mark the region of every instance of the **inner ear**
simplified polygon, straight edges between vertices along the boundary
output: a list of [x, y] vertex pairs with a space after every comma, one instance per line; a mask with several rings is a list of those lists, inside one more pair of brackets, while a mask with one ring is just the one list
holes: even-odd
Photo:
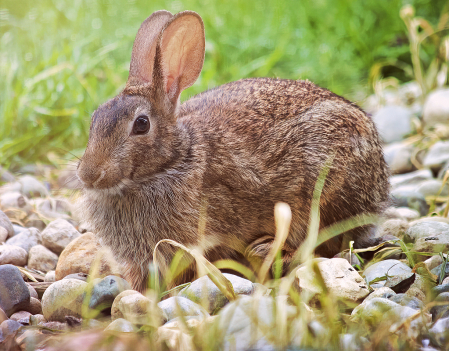
[[162, 32], [160, 37], [161, 67], [163, 71], [165, 87], [165, 92], [172, 101], [177, 99], [182, 91], [194, 84], [201, 72], [204, 60], [205, 46], [204, 25], [199, 15], [190, 11], [186, 11], [176, 15]]

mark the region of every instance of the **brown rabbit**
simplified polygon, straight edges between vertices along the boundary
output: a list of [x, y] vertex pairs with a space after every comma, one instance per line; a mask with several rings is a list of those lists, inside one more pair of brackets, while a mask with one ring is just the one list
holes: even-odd
[[[372, 120], [358, 106], [308, 81], [261, 78], [240, 80], [203, 92], [180, 105], [180, 93], [195, 82], [201, 72], [205, 50], [204, 26], [199, 14], [187, 11], [173, 15], [166, 11], [157, 11], [145, 20], [139, 30], [133, 46], [129, 78], [125, 88], [119, 95], [99, 107], [93, 114], [87, 148], [76, 172], [83, 185], [82, 214], [93, 230], [127, 268], [127, 277], [135, 289], [144, 291], [155, 244], [162, 239], [172, 239], [190, 247], [200, 246], [211, 261], [220, 258], [248, 259], [266, 256], [274, 237], [274, 204], [281, 201], [290, 205], [292, 212], [291, 229], [284, 248], [284, 257], [290, 257], [306, 237], [313, 190], [319, 174], [330, 155], [335, 155], [321, 195], [321, 228], [362, 213], [379, 213], [384, 207], [389, 194], [388, 172], [378, 135]], [[317, 254], [331, 257], [340, 251], [343, 238], [337, 237], [317, 248]], [[361, 227], [347, 233], [346, 237], [355, 239], [360, 246], [370, 233], [370, 227]], [[198, 233], [200, 214], [205, 214], [206, 227], [202, 239]], [[168, 260], [173, 253], [170, 246], [161, 246], [161, 254]]]

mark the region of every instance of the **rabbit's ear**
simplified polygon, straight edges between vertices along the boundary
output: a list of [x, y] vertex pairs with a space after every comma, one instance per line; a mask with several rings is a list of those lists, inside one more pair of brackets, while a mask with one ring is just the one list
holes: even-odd
[[173, 17], [171, 13], [164, 10], [154, 12], [154, 13], [145, 20], [140, 27], [133, 45], [128, 82], [127, 81], [127, 86], [133, 86], [151, 83], [153, 75], [154, 62], [157, 43], [161, 32], [164, 27]]
[[163, 85], [164, 92], [170, 101], [175, 104], [181, 92], [192, 85], [196, 80], [201, 72], [204, 60], [205, 50], [205, 38], [203, 21], [197, 13], [190, 11], [185, 11], [175, 15], [171, 21], [166, 26], [160, 34], [158, 48], [156, 56], [156, 71], [160, 66], [161, 71], [159, 76], [162, 81], [158, 82], [154, 81], [154, 84]]

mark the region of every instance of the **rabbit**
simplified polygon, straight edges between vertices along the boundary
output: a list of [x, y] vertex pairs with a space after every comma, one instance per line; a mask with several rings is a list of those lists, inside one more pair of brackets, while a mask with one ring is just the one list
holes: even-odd
[[[264, 258], [270, 250], [275, 234], [274, 207], [277, 202], [285, 202], [290, 206], [292, 214], [290, 230], [282, 251], [287, 262], [305, 239], [310, 216], [312, 196], [316, 181], [329, 157], [333, 157], [320, 199], [320, 228], [365, 213], [380, 214], [388, 203], [389, 185], [389, 171], [383, 156], [382, 145], [372, 119], [357, 105], [306, 80], [259, 78], [242, 79], [211, 89], [180, 103], [180, 93], [196, 81], [202, 69], [205, 53], [205, 35], [203, 21], [197, 13], [186, 10], [175, 15], [163, 10], [154, 13], [141, 24], [133, 46], [128, 80], [123, 91], [99, 107], [92, 115], [89, 138], [85, 152], [77, 166], [77, 175], [82, 185], [82, 195], [79, 204], [82, 217], [104, 245], [109, 246], [117, 259], [124, 267], [125, 276], [136, 290], [143, 291], [147, 288], [148, 268], [153, 258], [153, 248], [162, 239], [172, 239], [190, 248], [200, 248], [208, 260], [227, 258], [245, 261]], [[348, 238], [360, 246], [372, 239], [373, 227], [365, 225], [332, 239], [317, 248], [316, 255], [331, 257], [338, 253]], [[160, 246], [159, 253], [168, 263], [175, 250], [167, 244]], [[204, 230], [199, 230], [199, 223], [204, 223]]]

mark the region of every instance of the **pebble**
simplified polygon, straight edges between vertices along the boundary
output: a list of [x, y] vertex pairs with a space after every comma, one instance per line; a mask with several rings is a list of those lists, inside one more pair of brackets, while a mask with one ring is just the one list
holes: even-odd
[[15, 177], [7, 170], [3, 168], [0, 165], [0, 181], [3, 182], [13, 182], [15, 181]]
[[435, 299], [434, 302], [439, 303], [437, 302], [443, 303], [447, 303], [447, 305], [441, 305], [433, 306], [430, 310], [434, 320], [438, 319], [443, 318], [449, 317], [449, 292], [442, 292], [444, 293], [440, 293]]
[[43, 314], [42, 305], [39, 299], [37, 298], [32, 297], [31, 296], [29, 305], [24, 309], [33, 315], [39, 314]]
[[7, 230], [8, 236], [9, 237], [15, 236], [14, 235], [14, 228], [11, 222], [7, 216], [4, 212], [0, 210], [0, 227], [2, 227]]
[[14, 231], [13, 235], [10, 235], [10, 237], [11, 237], [20, 233], [25, 230], [27, 230], [27, 228], [25, 228], [25, 227], [14, 224], [12, 226]]
[[449, 336], [447, 332], [449, 329], [449, 318], [442, 318], [438, 320], [437, 320], [435, 324], [429, 329], [429, 332], [441, 345], [445, 345], [447, 343]]
[[119, 305], [120, 307], [120, 302], [123, 297], [128, 296], [135, 294], [140, 294], [140, 293], [134, 290], [125, 290], [116, 296], [113, 302], [111, 309], [111, 316], [112, 320], [114, 320], [120, 318], [124, 318], [123, 314], [120, 310]]
[[74, 274], [70, 274], [64, 277], [63, 279], [76, 279], [87, 282], [88, 274], [84, 273], [72, 273]]
[[[369, 294], [369, 290], [365, 281], [360, 275], [349, 263], [346, 259], [340, 258], [334, 258], [322, 261], [317, 264], [321, 272], [323, 281], [330, 292], [336, 297], [354, 302], [361, 301]], [[309, 270], [309, 266], [302, 266], [296, 270], [296, 275], [297, 283], [300, 289], [308, 291], [312, 295], [323, 293], [322, 289], [316, 282], [315, 274]]]
[[37, 314], [30, 316], [30, 325], [37, 326], [38, 324], [47, 322], [45, 318], [42, 314]]
[[74, 226], [64, 219], [58, 219], [50, 223], [49, 223], [45, 229], [42, 233], [42, 239], [43, 245], [55, 253], [60, 254], [66, 247], [69, 243], [81, 236]]
[[1, 344], [7, 337], [7, 336], [15, 334], [22, 326], [23, 325], [18, 322], [10, 319], [3, 321], [0, 325], [0, 346], [2, 346]]
[[419, 239], [433, 236], [441, 234], [449, 234], [449, 224], [440, 222], [430, 221], [422, 221], [424, 222], [419, 222], [412, 224], [406, 232], [404, 236], [405, 243], [414, 242]]
[[98, 310], [102, 311], [111, 307], [115, 298], [122, 292], [126, 290], [130, 290], [131, 288], [130, 284], [127, 281], [120, 277], [111, 275], [99, 280], [95, 283], [91, 291], [91, 295], [89, 303], [89, 308]]
[[69, 220], [72, 212], [72, 206], [66, 199], [60, 198], [54, 198], [50, 199], [41, 199], [36, 205], [40, 212], [48, 218], [56, 219], [60, 218]]
[[161, 321], [166, 320], [165, 316], [158, 306], [153, 305], [152, 301], [148, 298], [139, 293], [121, 296], [117, 306], [118, 309], [125, 319], [135, 324], [150, 325], [160, 325]]
[[3, 321], [8, 319], [7, 315], [6, 314], [3, 310], [3, 309], [0, 308], [0, 323], [4, 322]]
[[[101, 249], [93, 233], [86, 233], [69, 243], [60, 255], [55, 275], [56, 280], [60, 280], [66, 276], [73, 273], [82, 273], [89, 274], [91, 266], [95, 259], [96, 254]], [[116, 275], [120, 275], [120, 269], [118, 265], [114, 260], [112, 254], [108, 254], [106, 250], [106, 254], [102, 258], [98, 273], [101, 276]]]
[[409, 226], [408, 222], [406, 220], [397, 218], [393, 218], [386, 221], [381, 224], [377, 229], [377, 231], [376, 236], [381, 237], [388, 235], [391, 235], [400, 238], [402, 238], [407, 230], [408, 230]]
[[432, 295], [435, 296], [439, 295], [440, 293], [449, 292], [449, 284], [447, 283], [445, 284], [443, 280], [443, 283], [432, 288]]
[[16, 235], [6, 241], [6, 244], [11, 245], [18, 246], [22, 248], [28, 252], [34, 246], [42, 244], [42, 241], [40, 231], [36, 228], [28, 228]]
[[[178, 295], [187, 298], [196, 303], [200, 303], [204, 297], [208, 299], [207, 310], [210, 314], [221, 308], [229, 302], [229, 301], [207, 275], [206, 275], [194, 281], [187, 287], [180, 291]], [[232, 274], [224, 273], [223, 275], [229, 280], [233, 287], [236, 294], [241, 295], [250, 295], [253, 293], [254, 289], [252, 282], [248, 280]]]
[[125, 332], [126, 333], [136, 332], [139, 330], [138, 329], [135, 325], [128, 321], [122, 318], [120, 318], [111, 322], [105, 329], [105, 331]]
[[[443, 231], [443, 233], [430, 236], [426, 237], [421, 237], [416, 240], [414, 247], [414, 251], [419, 252], [425, 252], [434, 253], [443, 252], [447, 252], [449, 247], [449, 233]], [[419, 255], [415, 255], [418, 261], [422, 261], [426, 260], [426, 256]]]
[[427, 126], [432, 126], [437, 123], [441, 123], [446, 124], [449, 122], [449, 89], [439, 89], [432, 92], [427, 96], [423, 109], [423, 119]]
[[[412, 269], [400, 261], [396, 260], [388, 259], [373, 264], [364, 270], [363, 275], [368, 283], [372, 281], [377, 278], [383, 277], [387, 275], [392, 276], [398, 275], [406, 273], [411, 273]], [[385, 285], [386, 281], [384, 280], [370, 285], [374, 288], [379, 288]]]
[[423, 181], [433, 179], [433, 173], [428, 169], [424, 169], [404, 174], [391, 176], [389, 180], [392, 188], [396, 188], [402, 186], [411, 185], [415, 185], [420, 183]]
[[2, 291], [0, 295], [0, 308], [5, 312], [7, 316], [11, 316], [14, 313], [22, 310], [28, 306], [30, 301], [30, 293], [28, 288], [23, 279], [19, 269], [12, 265], [8, 264], [0, 265], [0, 286], [2, 287]]
[[413, 146], [400, 143], [392, 143], [384, 148], [384, 156], [392, 174], [401, 174], [405, 173], [412, 172], [415, 168], [411, 161], [412, 154], [414, 150]]
[[49, 321], [54, 321], [65, 322], [65, 316], [72, 316], [77, 318], [81, 318], [81, 312], [86, 286], [87, 288], [87, 283], [79, 280], [71, 279], [67, 279], [54, 282], [48, 287], [42, 297], [42, 308], [44, 317]]
[[412, 117], [412, 113], [406, 108], [399, 106], [387, 106], [380, 109], [374, 114], [372, 118], [376, 126], [383, 141], [388, 144], [394, 142], [403, 140], [405, 136], [412, 132], [412, 125], [411, 121]]
[[13, 183], [7, 184], [4, 189], [4, 191], [9, 192], [20, 192], [21, 194], [30, 198], [37, 197], [45, 197], [49, 195], [47, 188], [39, 181], [35, 177], [28, 175], [20, 176], [17, 181]]
[[426, 201], [424, 196], [420, 193], [414, 190], [410, 190], [410, 187], [398, 187], [391, 192], [391, 196], [395, 206], [400, 207], [408, 207], [419, 212], [420, 216], [426, 216], [429, 210], [429, 206]]
[[171, 297], [158, 303], [159, 308], [163, 311], [169, 321], [179, 316], [179, 312], [186, 316], [199, 316], [204, 318], [209, 317], [209, 313], [201, 306], [190, 300], [184, 297], [178, 296], [174, 297]]
[[363, 302], [365, 303], [370, 300], [374, 298], [384, 298], [389, 299], [397, 294], [390, 288], [388, 287], [381, 287], [374, 290], [374, 291], [367, 296]]
[[5, 228], [0, 226], [0, 244], [4, 243], [7, 240], [8, 236], [8, 232]]
[[403, 293], [402, 293], [389, 297], [389, 300], [397, 303], [400, 305], [409, 307], [414, 309], [419, 310], [424, 308], [424, 305], [422, 301], [415, 297], [409, 296]]
[[424, 159], [423, 166], [431, 169], [435, 172], [438, 173], [443, 166], [449, 159], [449, 141], [439, 141], [432, 145], [429, 149]]
[[26, 284], [28, 289], [30, 293], [30, 297], [36, 298], [37, 300], [38, 296], [37, 291], [28, 283], [24, 283]]
[[4, 244], [6, 245], [0, 245], [0, 265], [9, 264], [20, 266], [25, 266], [27, 263], [27, 258], [28, 254], [23, 248], [16, 246], [10, 245]]
[[44, 282], [54, 282], [56, 281], [55, 276], [55, 271], [53, 270], [51, 270], [47, 272], [44, 278]]
[[[19, 322], [19, 320], [28, 318], [29, 321], [29, 318], [32, 314], [26, 311], [19, 311], [10, 316], [10, 319]], [[27, 324], [29, 324], [28, 322]]]
[[32, 247], [29, 252], [28, 257], [29, 255], [28, 262], [28, 267], [45, 273], [51, 270], [55, 270], [58, 260], [58, 256], [54, 253], [42, 245], [38, 245]]
[[15, 209], [19, 209], [23, 211], [28, 214], [31, 214], [32, 208], [27, 197], [23, 196], [20, 192], [8, 192], [1, 195], [0, 196], [0, 206], [4, 209], [8, 209], [10, 208]]
[[443, 188], [443, 182], [440, 180], [434, 179], [430, 179], [432, 180], [427, 180], [422, 182], [418, 184], [416, 190], [424, 196], [424, 197], [435, 196], [445, 197], [449, 195], [449, 192], [447, 184], [446, 186], [445, 184]]
[[420, 218], [420, 214], [418, 211], [411, 209], [407, 207], [389, 207], [384, 211], [383, 216], [387, 219], [400, 219], [408, 221], [408, 222], [413, 221], [419, 218]]

